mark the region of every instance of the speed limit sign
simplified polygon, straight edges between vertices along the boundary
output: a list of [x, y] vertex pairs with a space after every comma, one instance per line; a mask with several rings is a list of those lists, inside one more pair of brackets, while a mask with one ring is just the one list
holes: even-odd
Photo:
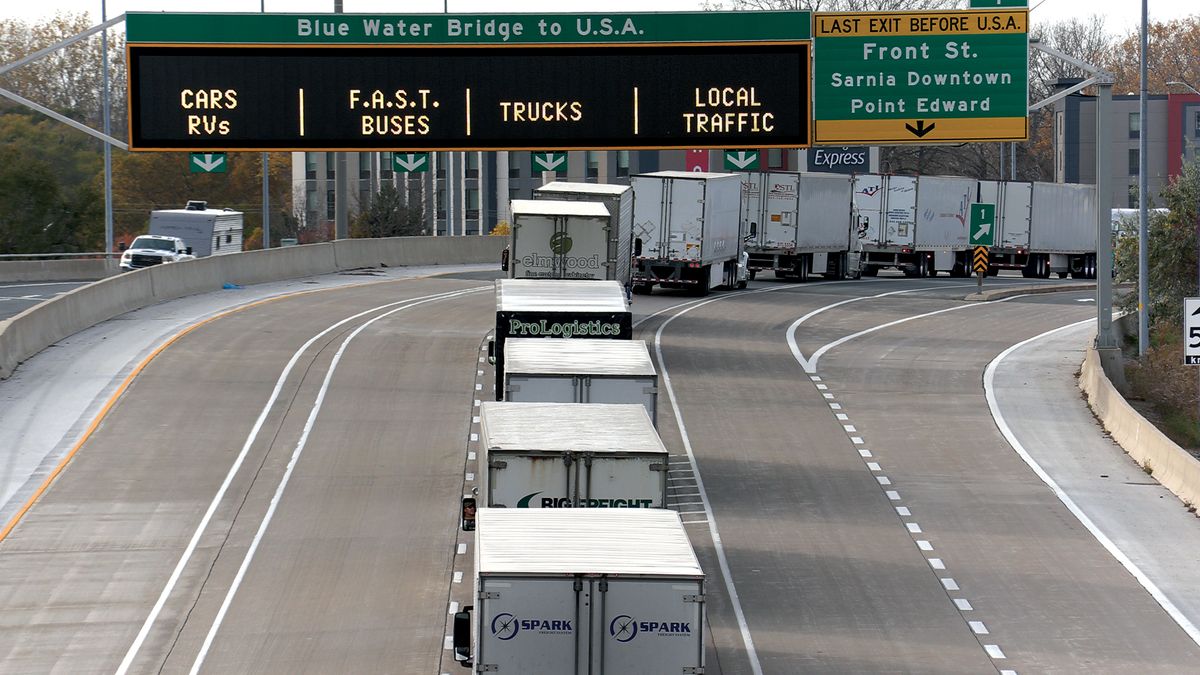
[[1185, 365], [1200, 365], [1200, 298], [1185, 298], [1184, 309], [1184, 345]]

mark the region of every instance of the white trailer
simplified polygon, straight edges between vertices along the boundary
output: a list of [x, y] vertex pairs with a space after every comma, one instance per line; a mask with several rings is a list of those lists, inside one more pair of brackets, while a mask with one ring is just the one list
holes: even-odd
[[590, 339], [550, 340], [531, 338], [513, 338], [505, 342], [504, 400], [516, 402], [601, 403], [641, 404], [656, 424], [658, 377], [644, 340], [608, 340]]
[[910, 271], [911, 276], [936, 276], [938, 269], [953, 273], [966, 270], [955, 270], [955, 264], [960, 262], [961, 254], [970, 248], [970, 209], [978, 195], [978, 180], [958, 177], [923, 176], [918, 179], [916, 207], [917, 217], [915, 247], [919, 254], [915, 268]]
[[671, 171], [634, 175], [630, 180], [634, 191], [634, 252], [633, 293], [649, 293], [654, 286], [690, 289], [702, 296], [715, 287], [744, 288], [747, 280], [746, 259], [740, 222], [741, 177], [737, 174]]
[[611, 220], [607, 207], [599, 203], [543, 199], [539, 200], [512, 200], [511, 206], [512, 215], [507, 264], [510, 278], [521, 279], [586, 279], [601, 280], [613, 278], [615, 262], [610, 256], [610, 238]]
[[920, 268], [922, 257], [915, 251], [917, 183], [916, 177], [869, 174], [861, 174], [854, 177], [853, 206], [856, 229], [863, 257], [862, 273], [867, 276], [876, 276], [879, 270], [885, 268], [897, 268], [914, 277]]
[[156, 210], [150, 212], [149, 234], [154, 235], [178, 237], [184, 241], [195, 257], [204, 257], [242, 252], [243, 223], [243, 213], [227, 209], [208, 209], [205, 202], [192, 201], [186, 209]]
[[499, 401], [503, 394], [503, 377], [505, 370], [505, 341], [511, 338], [592, 338], [632, 340], [632, 316], [625, 291], [617, 281], [500, 279], [495, 282], [496, 312], [496, 325], [488, 354], [495, 366], [495, 397]]
[[1094, 185], [1038, 183], [1033, 183], [1033, 198], [1030, 250], [1046, 263], [1039, 268], [1037, 276], [1047, 277], [1054, 272], [1064, 279], [1069, 273], [1073, 278], [1094, 279], [1096, 274], [1097, 227], [1099, 206]]
[[516, 403], [507, 402], [484, 402], [480, 407], [479, 453], [481, 493], [484, 506], [519, 508], [666, 508], [668, 453], [642, 405], [633, 404]]
[[604, 277], [629, 286], [632, 272], [632, 233], [634, 194], [632, 187], [625, 185], [580, 183], [555, 181], [534, 189], [533, 196], [535, 200], [547, 199], [573, 201], [596, 202], [606, 205], [611, 219], [608, 230], [607, 267], [608, 276]]
[[752, 279], [759, 270], [771, 270], [776, 277], [806, 280], [810, 273], [821, 273], [827, 278], [841, 279], [859, 274], [859, 254], [856, 237], [852, 237], [851, 216], [852, 179], [849, 175], [816, 173], [770, 172], [743, 174], [741, 215], [742, 229], [746, 234], [749, 274]]
[[526, 675], [618, 675], [704, 672], [704, 628], [705, 576], [678, 515], [669, 510], [613, 510], [483, 509], [478, 509], [473, 586], [477, 604], [455, 613], [452, 643], [454, 658], [477, 673], [493, 672]]

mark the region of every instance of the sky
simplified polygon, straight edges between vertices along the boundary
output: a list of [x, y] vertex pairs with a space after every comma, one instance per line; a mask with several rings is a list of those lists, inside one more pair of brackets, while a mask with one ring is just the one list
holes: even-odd
[[[694, 11], [702, 8], [702, 0], [507, 0], [501, 4], [493, 0], [446, 0], [452, 13], [591, 12], [668, 11]], [[1030, 0], [1032, 23], [1061, 21], [1081, 15], [1081, 3], [1086, 7], [1086, 14], [1103, 14], [1110, 32], [1121, 34], [1139, 27], [1141, 3], [1136, 0], [1090, 0], [1085, 4], [1075, 0]], [[107, 15], [112, 16], [128, 11], [213, 12], [256, 12], [260, 10], [260, 0], [107, 0]], [[89, 12], [96, 19], [100, 16], [101, 0], [4, 0], [0, 16], [35, 21], [60, 11]], [[443, 0], [409, 0], [401, 4], [395, 0], [344, 0], [344, 11], [348, 13], [441, 13]], [[1189, 14], [1200, 14], [1200, 8], [1191, 0], [1149, 0], [1150, 21], [1180, 18]], [[334, 0], [264, 0], [268, 12], [332, 12]]]

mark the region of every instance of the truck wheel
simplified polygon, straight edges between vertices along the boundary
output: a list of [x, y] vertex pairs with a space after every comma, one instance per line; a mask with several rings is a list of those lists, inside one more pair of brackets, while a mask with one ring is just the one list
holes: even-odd
[[741, 280], [743, 281], [739, 281], [736, 285], [737, 290], [743, 290], [747, 288], [748, 284], [748, 280]]
[[811, 260], [807, 255], [797, 257], [795, 264], [793, 275], [797, 282], [807, 282], [810, 270]]
[[695, 294], [702, 297], [709, 295], [710, 291], [709, 281], [711, 270], [708, 266], [700, 268], [701, 276], [695, 288]]
[[874, 266], [867, 266], [862, 269], [862, 276], [869, 277], [876, 277], [878, 274], [879, 268]]
[[632, 287], [632, 293], [636, 295], [647, 295], [651, 294], [652, 290], [652, 285], [648, 284], [634, 284]]
[[1062, 271], [1064, 272], [1058, 272], [1057, 274], [1059, 279], [1066, 279], [1068, 276], [1068, 272]]

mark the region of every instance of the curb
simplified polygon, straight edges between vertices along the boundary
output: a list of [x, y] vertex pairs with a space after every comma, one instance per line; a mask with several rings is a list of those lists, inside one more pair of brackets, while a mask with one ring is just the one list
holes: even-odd
[[1084, 393], [1092, 410], [1112, 438], [1116, 442], [1159, 483], [1177, 496], [1188, 507], [1200, 506], [1200, 461], [1171, 440], [1133, 409], [1117, 390], [1103, 371], [1098, 353], [1089, 346], [1080, 372], [1079, 387]]
[[982, 294], [974, 293], [966, 295], [962, 299], [969, 302], [987, 302], [1011, 297], [1019, 295], [1040, 294], [1062, 292], [1088, 291], [1096, 289], [1096, 283], [1056, 284], [1047, 284], [997, 289], [989, 291], [985, 290]]

